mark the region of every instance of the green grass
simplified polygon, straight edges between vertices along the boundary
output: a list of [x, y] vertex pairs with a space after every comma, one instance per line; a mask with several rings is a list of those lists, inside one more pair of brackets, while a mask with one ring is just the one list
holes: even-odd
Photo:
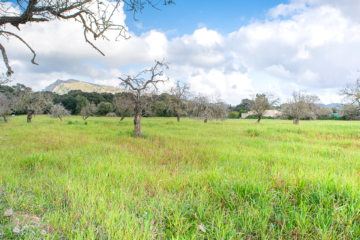
[[[292, 125], [292, 121], [272, 120], [263, 120], [258, 124], [253, 124], [253, 120], [231, 120], [205, 124], [201, 121], [183, 118], [179, 124], [175, 118], [142, 118], [143, 137], [139, 139], [132, 138], [133, 123], [130, 117], [119, 123], [119, 118], [89, 118], [86, 126], [80, 117], [65, 118], [63, 122], [44, 116], [36, 116], [31, 124], [26, 123], [26, 116], [12, 117], [8, 124], [0, 123], [0, 239], [36, 239], [41, 238], [62, 239], [360, 239], [360, 122], [322, 121], [301, 121], [299, 126]], [[14, 209], [15, 216], [10, 217], [2, 216], [6, 209]], [[18, 234], [12, 233], [16, 224], [22, 231]]]

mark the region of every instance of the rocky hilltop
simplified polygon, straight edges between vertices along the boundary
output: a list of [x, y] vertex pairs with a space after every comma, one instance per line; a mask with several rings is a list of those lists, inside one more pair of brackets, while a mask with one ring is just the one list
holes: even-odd
[[80, 90], [84, 92], [94, 92], [103, 93], [103, 92], [116, 94], [114, 93], [122, 92], [123, 90], [119, 88], [110, 86], [100, 85], [84, 82], [72, 79], [68, 79], [70, 80], [56, 80], [55, 82], [44, 88], [44, 91], [49, 91], [57, 93], [61, 95], [63, 94], [67, 94], [69, 91], [74, 90]]

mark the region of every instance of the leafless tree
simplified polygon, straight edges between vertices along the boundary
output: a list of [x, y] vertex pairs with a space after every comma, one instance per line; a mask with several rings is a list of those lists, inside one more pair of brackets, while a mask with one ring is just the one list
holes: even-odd
[[117, 116], [115, 112], [111, 112], [107, 114], [106, 113], [106, 117], [117, 117]]
[[68, 111], [61, 103], [59, 104], [53, 105], [51, 108], [50, 112], [50, 116], [56, 118], [58, 117], [63, 122], [62, 117], [67, 116], [71, 116], [70, 111]]
[[12, 81], [12, 80], [9, 76], [5, 76], [5, 74], [2, 74], [0, 77], [0, 86], [8, 83]]
[[360, 79], [356, 79], [358, 80], [353, 84], [347, 84], [345, 88], [340, 89], [340, 95], [344, 97], [345, 102], [343, 107], [344, 113], [347, 119], [352, 120], [359, 120], [360, 118]]
[[293, 123], [297, 125], [299, 124], [299, 120], [305, 118], [311, 118], [317, 115], [320, 108], [320, 100], [318, 96], [314, 95], [307, 94], [306, 92], [302, 91], [297, 91], [299, 92], [294, 91], [292, 95], [292, 99], [289, 99], [286, 104], [283, 104], [282, 109], [282, 116], [286, 118], [290, 117], [294, 118]]
[[265, 93], [261, 94], [258, 94], [254, 95], [250, 106], [250, 110], [254, 112], [258, 117], [258, 119], [256, 123], [259, 123], [265, 111], [270, 109], [272, 107], [279, 102], [279, 98], [275, 97], [273, 94], [269, 93]]
[[127, 113], [128, 114], [133, 115], [134, 113], [134, 102], [131, 95], [133, 94], [131, 93], [129, 94], [124, 95], [126, 96], [122, 96], [114, 98], [113, 105], [116, 110], [121, 114], [121, 118], [120, 121], [123, 121]]
[[[27, 46], [29, 50], [33, 53], [32, 63], [38, 65], [35, 61], [36, 53], [26, 41], [17, 34], [6, 30], [6, 25], [10, 24], [20, 30], [20, 25], [30, 22], [35, 22], [39, 23], [52, 21], [57, 19], [64, 20], [74, 19], [82, 25], [84, 32], [85, 41], [100, 53], [105, 56], [106, 55], [92, 43], [88, 38], [89, 33], [95, 40], [99, 38], [109, 40], [106, 34], [110, 29], [118, 32], [116, 40], [120, 37], [127, 39], [125, 26], [114, 21], [114, 14], [120, 9], [122, 1], [127, 6], [127, 10], [135, 14], [142, 11], [146, 4], [156, 8], [156, 4], [151, 0], [118, 0], [112, 1], [90, 0], [31, 0], [25, 1], [21, 0], [17, 0], [18, 9], [14, 10], [11, 6], [11, 2], [0, 1], [0, 35], [8, 40], [12, 37], [17, 39]], [[4, 46], [0, 43], [0, 48], [7, 70], [7, 77], [14, 73], [9, 63], [8, 57]], [[171, 0], [163, 0], [165, 6], [174, 2]]]
[[15, 103], [15, 97], [11, 95], [2, 93], [0, 93], [0, 116], [3, 117], [4, 122], [6, 123], [8, 122], [7, 117], [7, 116], [13, 112], [13, 108]]
[[41, 93], [33, 93], [31, 88], [25, 86], [20, 84], [17, 84], [15, 88], [15, 92], [14, 92], [17, 98], [17, 100], [15, 106], [15, 110], [19, 111], [23, 111], [26, 110], [27, 112], [27, 122], [30, 124], [33, 116], [42, 112], [47, 108], [52, 105], [52, 100], [49, 95], [39, 92]]
[[228, 114], [229, 108], [227, 104], [222, 101], [219, 97], [215, 97], [203, 94], [199, 94], [193, 98], [190, 103], [191, 109], [192, 112], [191, 117], [199, 119], [203, 119], [205, 124], [206, 122], [213, 120], [226, 120], [228, 116]]
[[129, 94], [133, 102], [135, 115], [134, 120], [134, 137], [141, 137], [141, 122], [142, 112], [154, 101], [155, 101], [158, 95], [158, 90], [157, 83], [165, 83], [169, 81], [169, 79], [164, 77], [163, 70], [168, 68], [168, 64], [160, 61], [154, 61], [156, 62], [155, 66], [150, 69], [145, 70], [134, 76], [127, 75], [125, 78], [118, 77], [121, 81], [121, 86], [128, 90], [133, 94]]
[[96, 111], [97, 113], [97, 108], [95, 104], [93, 103], [89, 104], [88, 104], [82, 108], [80, 113], [84, 121], [89, 117], [93, 115]]
[[173, 110], [176, 114], [177, 118], [177, 121], [180, 122], [180, 119], [181, 115], [186, 114], [186, 108], [187, 100], [189, 99], [190, 95], [190, 85], [186, 83], [181, 84], [178, 80], [176, 84], [176, 85], [170, 88], [168, 99], [169, 109]]
[[340, 95], [342, 95], [348, 104], [353, 104], [358, 106], [359, 108], [360, 106], [360, 79], [359, 79], [354, 83], [356, 84], [347, 84], [347, 86], [341, 89], [340, 90]]

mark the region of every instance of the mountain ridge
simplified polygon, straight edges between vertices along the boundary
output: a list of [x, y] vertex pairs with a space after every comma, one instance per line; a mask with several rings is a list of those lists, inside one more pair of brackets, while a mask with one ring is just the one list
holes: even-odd
[[116, 87], [111, 86], [101, 85], [85, 82], [73, 79], [63, 80], [58, 79], [53, 83], [46, 87], [45, 87], [43, 91], [48, 91], [56, 93], [60, 95], [67, 94], [69, 91], [74, 90], [80, 90], [84, 92], [89, 92], [108, 93], [113, 93], [113, 94], [125, 91], [121, 89]]

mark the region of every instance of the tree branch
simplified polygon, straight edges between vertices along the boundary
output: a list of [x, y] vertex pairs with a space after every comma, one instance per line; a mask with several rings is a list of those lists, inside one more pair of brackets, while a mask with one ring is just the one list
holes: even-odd
[[10, 75], [14, 73], [9, 64], [9, 63], [6, 51], [5, 50], [5, 49], [1, 43], [0, 44], [0, 49], [2, 53], [3, 59], [8, 70], [7, 72], [7, 76], [12, 76]]

